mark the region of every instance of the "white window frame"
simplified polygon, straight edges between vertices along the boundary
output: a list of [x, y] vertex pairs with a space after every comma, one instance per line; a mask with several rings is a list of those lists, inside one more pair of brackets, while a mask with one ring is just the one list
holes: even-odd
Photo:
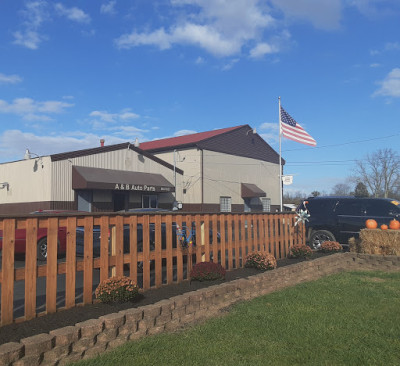
[[271, 199], [267, 197], [262, 197], [261, 199], [263, 210], [263, 212], [271, 212]]
[[232, 212], [232, 201], [231, 197], [224, 196], [220, 196], [220, 212]]

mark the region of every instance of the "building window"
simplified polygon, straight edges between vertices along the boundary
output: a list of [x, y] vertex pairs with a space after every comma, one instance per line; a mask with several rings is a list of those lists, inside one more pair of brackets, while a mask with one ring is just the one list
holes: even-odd
[[261, 197], [263, 212], [271, 212], [271, 199], [269, 198], [263, 197], [262, 199]]
[[244, 199], [244, 212], [251, 212], [251, 206], [250, 199], [246, 198], [248, 199]]
[[77, 201], [78, 211], [80, 211], [91, 212], [92, 206], [92, 191], [90, 190], [80, 190], [75, 192], [77, 192]]
[[231, 197], [220, 197], [220, 211], [223, 212], [231, 212]]
[[142, 208], [158, 208], [158, 199], [157, 195], [142, 195]]

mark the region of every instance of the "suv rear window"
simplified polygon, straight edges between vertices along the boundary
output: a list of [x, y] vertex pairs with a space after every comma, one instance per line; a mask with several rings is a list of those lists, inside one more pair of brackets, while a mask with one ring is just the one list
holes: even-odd
[[317, 199], [315, 200], [309, 200], [307, 204], [306, 202], [306, 207], [311, 215], [320, 215], [329, 214], [333, 209], [337, 201], [335, 200], [329, 199], [325, 199], [321, 200]]

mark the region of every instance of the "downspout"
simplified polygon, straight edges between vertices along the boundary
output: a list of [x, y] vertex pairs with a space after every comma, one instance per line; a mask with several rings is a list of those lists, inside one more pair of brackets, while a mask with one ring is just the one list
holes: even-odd
[[201, 182], [201, 212], [203, 212], [204, 198], [204, 164], [203, 153], [203, 149], [200, 149], [201, 153], [201, 157], [200, 155], [201, 160], [200, 164], [201, 164], [200, 168]]

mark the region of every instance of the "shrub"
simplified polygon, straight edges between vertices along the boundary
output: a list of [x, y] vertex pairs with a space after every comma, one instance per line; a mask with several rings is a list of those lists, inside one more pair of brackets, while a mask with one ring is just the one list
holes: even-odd
[[190, 273], [191, 280], [204, 281], [216, 280], [221, 279], [225, 279], [226, 270], [219, 263], [209, 262], [200, 262], [195, 264], [192, 269]]
[[256, 252], [248, 255], [245, 260], [245, 267], [250, 268], [255, 268], [261, 270], [269, 270], [274, 269], [277, 267], [277, 263], [275, 258], [272, 254], [268, 253], [262, 253]]
[[105, 303], [114, 302], [125, 302], [134, 300], [137, 296], [139, 292], [139, 287], [128, 277], [123, 276], [121, 277], [115, 277], [109, 278], [101, 282], [97, 288], [95, 292], [96, 298]]
[[338, 242], [332, 241], [326, 241], [322, 243], [320, 248], [322, 252], [329, 253], [342, 251], [342, 247]]
[[312, 256], [314, 254], [313, 253], [312, 249], [308, 246], [304, 244], [297, 244], [290, 248], [289, 257], [292, 258], [308, 258]]

